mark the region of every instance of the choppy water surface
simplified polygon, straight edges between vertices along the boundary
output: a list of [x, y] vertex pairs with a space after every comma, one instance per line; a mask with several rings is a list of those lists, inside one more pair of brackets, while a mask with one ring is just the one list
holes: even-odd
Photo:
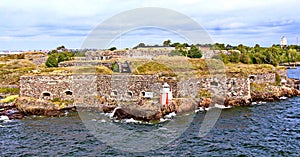
[[[223, 110], [221, 115], [214, 128], [204, 137], [198, 137], [199, 128], [205, 114], [205, 112], [187, 115], [193, 118], [193, 121], [187, 130], [179, 137], [164, 147], [150, 151], [141, 153], [133, 153], [121, 151], [112, 147], [108, 146], [95, 137], [86, 127], [78, 114], [74, 113], [66, 117], [52, 118], [28, 117], [22, 120], [17, 120], [0, 122], [0, 150], [1, 156], [137, 156], [221, 156], [299, 156], [300, 152], [300, 97], [296, 97], [284, 101], [269, 103], [247, 107], [237, 107], [230, 109]], [[139, 132], [150, 131], [163, 126], [164, 124], [155, 125], [141, 124], [121, 124], [119, 126]], [[300, 68], [296, 69], [289, 69], [288, 76], [292, 78], [299, 78], [300, 72]], [[122, 138], [123, 134], [108, 135], [112, 140]], [[110, 124], [111, 122], [98, 119], [93, 119], [93, 121]], [[146, 141], [140, 144], [142, 148], [148, 145]]]
[[[191, 155], [198, 156], [228, 156], [235, 155], [258, 156], [299, 156], [300, 148], [300, 111], [299, 106], [300, 102], [300, 98], [298, 97], [283, 101], [248, 107], [240, 107], [224, 110], [214, 128], [203, 138], [198, 137], [199, 127], [205, 113], [203, 112], [196, 113], [194, 120], [190, 127], [178, 138], [166, 146], [156, 150], [140, 153], [130, 153], [121, 151], [108, 146], [103, 143], [93, 136], [85, 126], [77, 114], [70, 115], [66, 117], [54, 118], [44, 118], [32, 117], [21, 120], [16, 120], [0, 123], [0, 146], [2, 156], [17, 156], [21, 155], [30, 156], [107, 156], [123, 155], [128, 156], [138, 155], [151, 156], [159, 155], [160, 156], [187, 156]], [[127, 125], [134, 129], [142, 129], [141, 124], [122, 124]], [[157, 127], [157, 125], [145, 125], [145, 128]], [[118, 138], [118, 134], [110, 138]], [[193, 114], [188, 116], [194, 116]]]

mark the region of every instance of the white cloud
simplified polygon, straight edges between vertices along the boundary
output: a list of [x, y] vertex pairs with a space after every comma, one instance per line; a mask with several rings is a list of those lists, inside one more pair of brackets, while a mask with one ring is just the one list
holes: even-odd
[[[58, 42], [61, 44], [68, 43], [73, 47], [81, 47], [78, 41], [82, 41], [83, 36], [88, 34], [92, 28], [96, 27], [98, 23], [103, 21], [118, 13], [128, 10], [141, 7], [159, 7], [172, 9], [187, 15], [199, 23], [210, 32], [216, 41], [229, 42], [240, 42], [251, 43], [256, 40], [264, 43], [268, 45], [277, 41], [282, 35], [291, 36], [296, 36], [300, 27], [300, 11], [298, 7], [300, 3], [298, 0], [215, 0], [208, 1], [204, 0], [169, 0], [161, 1], [157, 0], [153, 1], [133, 0], [126, 1], [118, 0], [110, 1], [112, 0], [46, 0], [42, 1], [38, 0], [28, 0], [24, 1], [10, 0], [1, 0], [0, 5], [0, 49], [12, 49], [20, 47], [24, 48], [43, 47], [47, 48], [51, 47]], [[37, 45], [36, 40], [41, 40], [40, 44], [41, 45]], [[70, 43], [75, 37], [77, 42]], [[148, 20], [146, 18], [138, 20]], [[27, 41], [25, 45], [22, 41]], [[47, 47], [47, 42], [51, 43]], [[9, 44], [10, 41], [15, 44]]]

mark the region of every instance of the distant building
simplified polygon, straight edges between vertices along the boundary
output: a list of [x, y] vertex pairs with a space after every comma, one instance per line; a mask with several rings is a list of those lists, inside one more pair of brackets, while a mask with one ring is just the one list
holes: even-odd
[[21, 54], [25, 52], [21, 51], [0, 51], [0, 56], [11, 55]]
[[283, 48], [287, 46], [287, 40], [285, 36], [283, 36], [280, 41], [280, 45], [282, 49]]

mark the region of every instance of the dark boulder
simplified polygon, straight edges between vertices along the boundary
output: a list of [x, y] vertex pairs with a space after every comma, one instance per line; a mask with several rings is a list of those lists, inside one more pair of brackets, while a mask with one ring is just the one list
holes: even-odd
[[129, 119], [133, 118], [135, 120], [146, 121], [148, 122], [154, 120], [158, 120], [163, 117], [162, 113], [158, 111], [144, 110], [142, 110], [134, 108], [118, 108], [117, 110], [116, 108], [114, 115], [112, 116], [119, 120], [124, 119]]

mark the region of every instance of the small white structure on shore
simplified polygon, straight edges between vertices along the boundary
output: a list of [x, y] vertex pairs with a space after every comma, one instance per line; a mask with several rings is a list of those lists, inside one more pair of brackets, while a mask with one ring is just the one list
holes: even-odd
[[170, 90], [170, 86], [166, 83], [164, 83], [163, 87], [160, 91], [160, 101], [161, 105], [168, 105], [170, 100], [172, 100], [172, 91]]
[[282, 49], [283, 48], [287, 46], [287, 40], [285, 36], [283, 36], [280, 41], [280, 45]]

